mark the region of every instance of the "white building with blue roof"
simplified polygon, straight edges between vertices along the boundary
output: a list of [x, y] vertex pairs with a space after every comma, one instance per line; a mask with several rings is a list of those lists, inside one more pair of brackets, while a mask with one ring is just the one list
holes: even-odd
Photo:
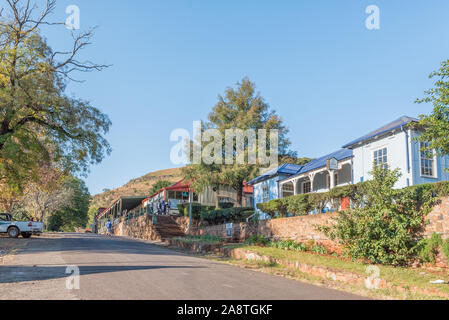
[[428, 183], [432, 183], [449, 180], [449, 174], [445, 171], [449, 166], [449, 156], [437, 157], [436, 152], [425, 151], [428, 143], [417, 141], [417, 139], [420, 135], [420, 131], [412, 128], [408, 125], [419, 120], [414, 118], [404, 116], [368, 134], [345, 145], [344, 148], [354, 151], [354, 156], [353, 171], [354, 179], [353, 183], [358, 183], [372, 179], [371, 173], [373, 169], [373, 165], [388, 165], [392, 170], [399, 169], [402, 175], [395, 187], [400, 188]]
[[400, 188], [427, 183], [433, 183], [443, 181], [449, 181], [449, 174], [446, 170], [449, 166], [449, 156], [437, 157], [436, 152], [427, 152], [428, 143], [416, 141], [420, 135], [420, 131], [408, 125], [418, 121], [414, 118], [404, 116], [374, 131], [347, 144], [340, 150], [310, 162], [306, 165], [293, 167], [289, 170], [285, 169], [292, 165], [285, 165], [251, 181], [250, 184], [254, 186], [254, 202], [256, 209], [258, 203], [262, 203], [277, 199], [295, 195], [319, 192], [326, 192], [336, 187], [367, 181], [372, 179], [371, 173], [374, 165], [388, 165], [391, 170], [400, 169], [401, 177], [395, 187]]
[[273, 170], [267, 172], [263, 174], [257, 178], [247, 183], [252, 186], [254, 187], [253, 196], [254, 206], [256, 211], [260, 216], [263, 220], [264, 215], [257, 207], [257, 203], [264, 203], [273, 200], [293, 195], [293, 189], [291, 192], [285, 191], [282, 195], [280, 190], [279, 181], [296, 174], [300, 170], [304, 167], [300, 165], [290, 164], [284, 164], [281, 166]]

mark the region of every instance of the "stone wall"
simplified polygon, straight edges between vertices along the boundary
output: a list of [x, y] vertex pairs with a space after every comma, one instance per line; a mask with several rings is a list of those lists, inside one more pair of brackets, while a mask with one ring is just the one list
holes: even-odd
[[[269, 220], [260, 221], [256, 223], [247, 223], [233, 224], [233, 236], [230, 240], [237, 242], [243, 242], [253, 235], [257, 235], [282, 240], [294, 240], [298, 242], [305, 242], [313, 240], [321, 244], [331, 251], [339, 251], [339, 245], [317, 230], [317, 226], [329, 225], [337, 215], [337, 213], [326, 214]], [[429, 237], [435, 232], [442, 235], [445, 239], [449, 238], [449, 197], [440, 198], [439, 204], [433, 208], [432, 212], [427, 217], [427, 225], [425, 231], [425, 236]], [[195, 230], [195, 234], [200, 235], [211, 235], [226, 238], [226, 225], [218, 225], [214, 226], [198, 226]]]
[[[256, 223], [241, 223], [233, 224], [233, 229], [232, 236], [229, 240], [235, 242], [243, 242], [252, 236], [257, 235], [282, 240], [294, 240], [298, 242], [306, 242], [312, 240], [325, 246], [328, 250], [335, 251], [339, 250], [338, 244], [330, 239], [325, 235], [317, 230], [317, 226], [328, 225], [337, 215], [336, 213], [326, 214], [260, 221]], [[141, 239], [150, 240], [159, 240], [160, 236], [152, 222], [150, 216], [141, 216], [136, 219], [118, 224], [115, 228], [115, 234], [119, 236], [128, 236]], [[445, 239], [449, 237], [449, 197], [440, 199], [439, 203], [427, 217], [427, 224], [425, 234], [426, 237], [430, 237], [433, 232], [441, 234]], [[209, 235], [227, 238], [226, 231], [226, 225], [217, 225], [209, 226], [194, 220], [191, 227], [192, 234], [197, 235]], [[185, 217], [179, 217], [174, 220], [184, 234], [188, 234], [189, 219]]]
[[429, 237], [435, 232], [442, 235], [444, 239], [449, 239], [449, 197], [439, 199], [439, 204], [434, 207], [432, 211], [427, 217], [427, 223], [425, 235]]
[[152, 222], [151, 216], [145, 215], [146, 216], [141, 216], [134, 219], [122, 222], [118, 224], [114, 227], [114, 235], [119, 236], [126, 236], [139, 239], [148, 240], [160, 240], [160, 237], [153, 225]]
[[[332, 223], [332, 219], [337, 215], [336, 213], [328, 214], [277, 219], [260, 221], [255, 223], [254, 222], [233, 224], [233, 229], [232, 236], [229, 240], [235, 242], [244, 242], [253, 235], [257, 235], [278, 240], [293, 240], [299, 242], [307, 242], [312, 240], [324, 246], [329, 250], [334, 251], [340, 251], [338, 244], [330, 239], [324, 234], [316, 230], [318, 226], [325, 225]], [[195, 231], [195, 235], [209, 235], [227, 238], [226, 229], [226, 225], [217, 225], [213, 226], [200, 226]]]

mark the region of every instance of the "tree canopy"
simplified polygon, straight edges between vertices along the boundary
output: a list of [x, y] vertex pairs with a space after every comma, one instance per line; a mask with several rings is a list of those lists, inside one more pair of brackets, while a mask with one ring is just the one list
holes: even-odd
[[419, 126], [425, 129], [419, 139], [422, 141], [429, 142], [429, 149], [436, 150], [439, 155], [449, 155], [449, 60], [445, 60], [441, 65], [440, 70], [433, 72], [430, 76], [431, 79], [436, 79], [435, 87], [425, 92], [426, 96], [427, 97], [417, 100], [417, 103], [429, 103], [433, 104], [433, 110], [431, 114], [420, 116]]
[[[226, 131], [234, 129], [245, 130], [252, 129], [257, 132], [261, 129], [278, 131], [278, 147], [277, 154], [287, 155], [292, 153], [288, 150], [291, 141], [287, 138], [288, 130], [284, 125], [282, 120], [270, 107], [256, 90], [256, 85], [247, 78], [245, 78], [234, 87], [226, 89], [224, 96], [219, 95], [217, 103], [208, 117], [208, 122], [202, 124], [202, 131], [210, 129], [215, 130], [221, 134], [221, 139], [218, 143], [222, 145], [222, 150], [226, 150]], [[203, 161], [199, 164], [192, 164], [183, 169], [184, 177], [191, 182], [193, 187], [198, 193], [210, 186], [217, 187], [221, 185], [233, 187], [237, 192], [238, 202], [242, 205], [242, 196], [243, 182], [258, 175], [258, 169], [263, 166], [258, 160], [256, 164], [248, 162], [249, 151], [253, 151], [255, 146], [251, 146], [245, 137], [243, 150], [245, 154], [244, 164], [235, 161], [237, 156], [235, 152], [238, 148], [236, 140], [232, 142], [234, 157], [234, 164], [220, 163], [207, 164]], [[257, 139], [266, 139], [267, 151], [270, 140], [265, 137], [258, 136]], [[202, 153], [210, 151], [202, 144], [201, 149]], [[256, 145], [257, 153], [262, 150]], [[220, 156], [225, 159], [224, 151]]]
[[106, 66], [77, 60], [81, 50], [88, 45], [93, 34], [92, 30], [76, 34], [72, 33], [73, 45], [69, 50], [53, 50], [40, 32], [40, 26], [64, 27], [64, 23], [53, 23], [47, 20], [55, 7], [55, 0], [47, 0], [43, 9], [38, 13], [38, 6], [29, 1], [7, 0], [7, 7], [0, 14], [0, 179], [5, 182], [22, 186], [27, 179], [33, 178], [33, 171], [42, 162], [55, 162], [72, 172], [87, 172], [89, 165], [99, 163], [111, 149], [104, 136], [108, 131], [111, 123], [108, 117], [87, 101], [66, 95], [66, 86], [78, 72], [88, 72], [105, 68]]
[[71, 190], [71, 196], [69, 201], [53, 214], [52, 214], [49, 220], [48, 230], [52, 231], [76, 232], [76, 228], [84, 228], [87, 226], [89, 219], [88, 213], [89, 209], [90, 194], [83, 180], [81, 180], [72, 176], [68, 176], [65, 181], [66, 189]]
[[172, 184], [174, 184], [169, 181], [163, 180], [159, 180], [154, 184], [150, 190], [150, 195], [154, 194], [155, 193], [164, 188], [171, 186]]

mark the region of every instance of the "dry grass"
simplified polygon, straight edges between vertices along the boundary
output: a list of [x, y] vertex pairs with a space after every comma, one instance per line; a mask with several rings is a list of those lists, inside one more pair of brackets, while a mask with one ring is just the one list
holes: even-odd
[[[438, 279], [448, 280], [448, 276], [445, 270], [431, 272], [423, 269], [404, 268], [383, 266], [378, 266], [380, 270], [380, 277], [385, 280], [394, 285], [394, 289], [367, 290], [363, 285], [352, 284], [331, 280], [301, 272], [301, 271], [272, 263], [238, 260], [220, 257], [210, 257], [219, 261], [228, 263], [245, 268], [249, 268], [317, 285], [324, 286], [357, 294], [363, 296], [378, 299], [422, 300], [435, 299], [442, 299], [446, 300], [449, 294], [449, 285], [433, 285], [428, 282]], [[367, 265], [359, 262], [349, 261], [335, 257], [318, 255], [313, 253], [290, 251], [275, 248], [271, 248], [248, 246], [238, 246], [243, 249], [251, 251], [263, 256], [269, 256], [278, 259], [289, 261], [297, 261], [312, 266], [326, 267], [336, 271], [342, 271], [349, 272], [366, 277], [367, 275], [366, 271]], [[405, 288], [405, 290], [396, 290], [397, 287]], [[410, 290], [414, 288], [419, 290]]]
[[107, 207], [113, 201], [120, 197], [127, 196], [149, 196], [150, 191], [152, 187], [156, 182], [160, 180], [164, 180], [169, 181], [175, 183], [182, 179], [181, 168], [176, 168], [174, 169], [169, 169], [153, 172], [139, 178], [134, 179], [129, 182], [125, 185], [119, 188], [115, 189], [93, 196], [93, 199], [91, 203], [91, 207]]

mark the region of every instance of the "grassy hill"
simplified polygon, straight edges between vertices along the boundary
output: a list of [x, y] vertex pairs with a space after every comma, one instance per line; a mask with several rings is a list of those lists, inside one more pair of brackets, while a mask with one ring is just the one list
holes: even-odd
[[149, 196], [151, 188], [157, 181], [162, 180], [170, 181], [174, 183], [182, 179], [181, 168], [177, 168], [173, 169], [168, 169], [150, 173], [144, 176], [132, 180], [125, 185], [116, 189], [112, 190], [93, 196], [90, 207], [92, 211], [102, 207], [108, 207], [111, 203], [113, 201], [122, 196]]

